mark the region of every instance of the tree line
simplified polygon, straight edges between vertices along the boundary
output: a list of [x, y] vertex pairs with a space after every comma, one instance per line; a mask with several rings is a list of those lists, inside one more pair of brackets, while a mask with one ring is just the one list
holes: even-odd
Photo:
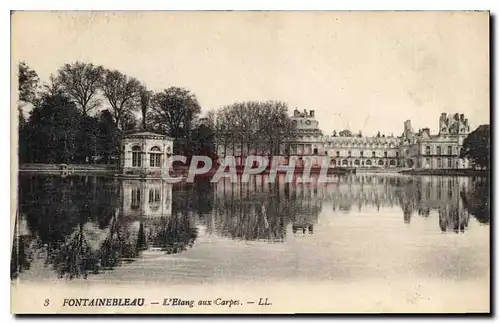
[[[238, 148], [243, 152], [245, 147], [247, 153], [251, 150], [265, 154], [274, 154], [283, 150], [285, 144], [294, 134], [294, 127], [288, 115], [288, 109], [285, 103], [272, 101], [264, 102], [239, 102], [209, 112], [205, 117], [201, 117], [201, 107], [195, 94], [186, 89], [173, 86], [155, 93], [137, 79], [118, 71], [89, 63], [77, 62], [65, 64], [52, 74], [47, 82], [42, 83], [37, 73], [24, 62], [18, 64], [19, 155], [20, 163], [115, 163], [120, 154], [119, 139], [126, 133], [138, 131], [150, 131], [174, 137], [174, 154], [216, 156], [217, 148], [231, 148], [233, 153]], [[23, 113], [27, 106], [31, 108], [26, 118]]]
[[[174, 153], [187, 156], [198, 155], [216, 157], [218, 152], [224, 155], [234, 155], [243, 157], [253, 154], [272, 156], [280, 154], [287, 155], [289, 151], [288, 143], [296, 137], [296, 128], [289, 116], [286, 103], [278, 101], [250, 101], [238, 102], [212, 110], [202, 117], [200, 104], [195, 94], [184, 88], [173, 86], [155, 93], [137, 79], [118, 71], [89, 63], [77, 62], [65, 64], [49, 77], [48, 82], [41, 83], [37, 73], [24, 62], [18, 64], [19, 156], [20, 163], [116, 163], [120, 153], [119, 139], [128, 132], [147, 131], [168, 135], [174, 138]], [[463, 145], [462, 157], [470, 158], [474, 164], [488, 169], [490, 152], [489, 145], [490, 132], [489, 125], [482, 125], [468, 136]], [[31, 108], [26, 119], [23, 113], [27, 106]], [[341, 131], [338, 136], [349, 136], [348, 131]]]
[[[55, 74], [51, 75], [48, 82], [42, 84], [36, 72], [25, 63], [21, 61], [18, 72], [19, 112], [19, 158], [21, 163], [113, 163], [120, 154], [119, 140], [125, 133], [137, 131], [152, 131], [175, 137], [174, 153], [182, 153], [198, 149], [200, 145], [191, 145], [195, 142], [213, 142], [213, 134], [203, 125], [196, 125], [196, 120], [202, 110], [195, 95], [188, 90], [177, 87], [172, 87], [156, 93], [150, 90], [138, 80], [119, 71], [109, 69], [89, 63], [77, 62], [63, 65]], [[31, 106], [29, 116], [25, 118], [23, 111], [26, 106]], [[203, 135], [207, 138], [196, 138]]]
[[268, 101], [264, 102], [250, 101], [240, 102], [225, 106], [214, 112], [208, 113], [209, 124], [214, 131], [215, 136], [217, 139], [217, 150], [224, 155], [229, 154], [245, 157], [251, 154], [256, 155], [272, 156], [282, 154], [288, 154], [289, 150], [287, 143], [296, 136], [296, 127], [293, 123], [288, 114], [288, 108], [286, 103], [278, 101]]

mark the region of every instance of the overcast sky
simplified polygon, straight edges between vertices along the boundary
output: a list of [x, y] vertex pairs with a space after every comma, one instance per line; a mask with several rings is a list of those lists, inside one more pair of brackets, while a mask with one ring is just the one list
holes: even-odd
[[12, 51], [14, 67], [20, 59], [36, 70], [43, 82], [63, 64], [78, 61], [90, 62], [121, 71], [137, 78], [155, 91], [172, 86], [186, 87], [196, 95], [204, 111], [238, 101], [253, 100], [279, 100], [288, 103], [291, 113], [294, 108], [315, 110], [321, 128], [326, 134], [348, 127], [354, 131], [362, 130], [365, 135], [375, 134], [379, 130], [389, 135], [402, 133], [403, 121], [410, 118], [414, 129], [427, 127], [436, 132], [440, 113], [464, 113], [473, 128], [489, 121], [489, 26], [487, 13], [297, 12], [152, 12], [80, 13], [16, 12], [12, 18]]

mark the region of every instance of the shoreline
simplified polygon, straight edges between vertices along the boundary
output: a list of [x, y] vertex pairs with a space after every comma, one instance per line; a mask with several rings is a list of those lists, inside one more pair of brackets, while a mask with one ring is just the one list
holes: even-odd
[[[29, 164], [23, 164], [19, 165], [18, 173], [19, 172], [54, 174], [73, 175], [86, 174], [99, 174], [112, 176], [118, 178], [135, 178], [139, 179], [150, 178], [158, 178], [158, 176], [143, 176], [138, 174], [134, 175], [119, 174], [118, 169], [115, 165], [97, 164], [72, 164], [65, 166], [62, 164], [42, 164], [33, 163]], [[347, 175], [348, 174], [388, 174], [411, 175], [455, 176], [480, 176], [485, 177], [489, 176], [489, 170], [461, 169], [409, 169], [403, 170], [400, 168], [341, 168], [337, 167], [327, 169], [327, 174]], [[179, 175], [186, 176], [189, 168], [182, 166], [174, 168], [170, 175], [177, 176]], [[214, 176], [218, 168], [214, 168], [202, 174], [196, 174], [201, 177]], [[319, 174], [322, 167], [313, 167], [309, 170], [311, 175]], [[294, 174], [303, 174], [305, 169], [302, 167], [295, 167]], [[243, 168], [237, 165], [236, 172], [240, 176], [243, 172]], [[257, 174], [264, 175], [271, 173], [269, 168]], [[276, 174], [283, 174], [287, 171], [283, 169], [278, 169]]]
[[[162, 178], [155, 175], [148, 175], [144, 176], [140, 174], [119, 174], [119, 168], [114, 165], [84, 164], [72, 164], [65, 166], [62, 164], [32, 164], [23, 164], [19, 165], [18, 172], [49, 173], [47, 174], [80, 174], [105, 173], [120, 178]], [[356, 172], [355, 168], [329, 168], [326, 174], [347, 174]], [[183, 166], [175, 167], [170, 173], [174, 175], [186, 175], [190, 167]], [[206, 176], [213, 176], [217, 171], [219, 167], [215, 167], [202, 174], [197, 174], [197, 176], [205, 177]], [[312, 167], [310, 170], [310, 174], [319, 174], [321, 170], [321, 167]], [[304, 173], [305, 168], [301, 167], [295, 167], [294, 173], [299, 174]], [[236, 173], [240, 176], [243, 172], [243, 168], [240, 166], [236, 166]], [[271, 173], [269, 168], [268, 168], [258, 173], [259, 174], [263, 175]], [[286, 170], [278, 168], [277, 173], [282, 174], [286, 173]]]
[[399, 172], [399, 174], [410, 175], [421, 175], [444, 176], [468, 176], [473, 177], [477, 176], [484, 177], [489, 177], [489, 170], [462, 169], [413, 169], [411, 170], [404, 170]]

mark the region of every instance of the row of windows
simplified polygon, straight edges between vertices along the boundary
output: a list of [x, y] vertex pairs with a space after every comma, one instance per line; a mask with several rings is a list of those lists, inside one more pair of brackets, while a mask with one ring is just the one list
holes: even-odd
[[[334, 143], [328, 142], [324, 144], [325, 148], [347, 147], [356, 147], [377, 148], [394, 148], [396, 144], [392, 143], [386, 144], [377, 143], [373, 143], [351, 142], [342, 142]], [[308, 141], [321, 140], [321, 136], [299, 136], [298, 138], [299, 140]]]
[[[355, 161], [349, 161], [346, 159], [342, 159], [344, 160], [339, 161], [339, 165], [353, 165], [360, 166], [358, 165], [367, 166], [372, 166], [373, 164], [371, 160], [361, 161], [358, 159], [353, 160]], [[398, 163], [397, 162], [396, 160], [392, 159], [388, 162], [380, 159], [376, 162], [379, 166], [388, 165], [394, 166]], [[330, 163], [334, 165], [338, 164], [336, 160], [332, 160]]]
[[379, 148], [393, 148], [396, 146], [392, 143], [388, 144], [370, 143], [334, 143], [336, 144], [328, 143], [330, 144], [325, 144], [325, 147], [329, 148], [344, 147], [354, 147]]
[[[368, 143], [326, 143], [324, 144], [325, 148], [349, 147], [356, 147], [360, 148], [364, 147], [369, 148], [393, 148], [396, 146], [392, 143], [388, 144]], [[320, 140], [320, 137], [310, 136], [312, 137], [306, 136], [302, 136], [302, 140], [306, 141], [313, 140]]]
[[[452, 168], [453, 166], [453, 162], [452, 158], [443, 159], [439, 158], [437, 158], [437, 168], [442, 168], [443, 166], [443, 161], [444, 159], [447, 163], [447, 167], [449, 168]], [[431, 162], [430, 158], [426, 158], [426, 164], [429, 165], [431, 164]], [[457, 163], [458, 165], [458, 162]]]
[[[131, 194], [131, 209], [137, 209], [140, 207], [141, 201], [141, 189], [139, 188], [135, 188], [137, 189], [132, 189]], [[150, 189], [149, 192], [148, 199], [149, 197], [148, 202], [151, 204], [155, 204], [155, 205], [161, 202], [161, 200], [160, 189]]]
[[[446, 132], [449, 130], [445, 127], [444, 126], [441, 130], [441, 132]], [[454, 129], [450, 129], [450, 132], [453, 132], [459, 130], [456, 128], [452, 128]], [[465, 128], [461, 128], [460, 131], [462, 133], [466, 132], [466, 129]]]
[[[372, 151], [371, 154], [372, 157], [376, 157], [376, 151]], [[359, 156], [361, 157], [365, 157], [363, 150], [362, 152], [361, 150]], [[340, 151], [336, 151], [336, 157], [340, 157]], [[352, 152], [350, 151], [348, 151], [348, 157], [352, 157]], [[384, 152], [384, 157], [387, 158], [388, 156], [388, 152]], [[399, 157], [399, 152], [395, 152], [395, 157]], [[368, 154], [365, 156], [369, 156], [369, 153], [367, 152]]]
[[[442, 155], [444, 151], [445, 153], [444, 147], [443, 150], [441, 146], [437, 146], [436, 149], [436, 155]], [[447, 151], [446, 149], [447, 155], [452, 155], [453, 153], [453, 148], [450, 144], [448, 147], [447, 145]], [[431, 146], [426, 146], [425, 153], [427, 155], [431, 155]]]
[[[149, 153], [150, 157], [149, 162], [150, 160], [150, 167], [160, 167], [161, 165], [161, 157], [160, 148], [156, 147], [151, 148], [152, 153]], [[141, 148], [138, 146], [134, 146], [132, 149], [132, 166], [135, 167], [140, 167], [142, 166], [142, 162], [141, 155], [142, 155]]]
[[[150, 163], [150, 167], [160, 167], [161, 165], [161, 153], [149, 153], [150, 157], [149, 161]], [[135, 167], [141, 167], [142, 165], [141, 153], [139, 152], [132, 152], [132, 166]]]

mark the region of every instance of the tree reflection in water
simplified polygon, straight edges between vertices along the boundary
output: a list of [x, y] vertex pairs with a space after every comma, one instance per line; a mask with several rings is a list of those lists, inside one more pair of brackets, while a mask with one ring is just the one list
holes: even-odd
[[[30, 233], [30, 242], [25, 244], [32, 247], [31, 252], [44, 257], [46, 265], [51, 265], [59, 276], [71, 278], [86, 277], [88, 272], [96, 270], [95, 243], [92, 242], [94, 227], [98, 230], [104, 228], [111, 218], [115, 210], [116, 194], [112, 181], [97, 177], [85, 176], [64, 178], [52, 175], [21, 175], [19, 179], [19, 203], [20, 213], [18, 221], [27, 223], [24, 230]], [[11, 277], [16, 277], [19, 271], [13, 273]], [[26, 236], [19, 236], [26, 241]]]
[[222, 180], [216, 184], [216, 191], [214, 207], [206, 222], [208, 232], [233, 239], [249, 241], [261, 241], [275, 243], [285, 241], [287, 229], [290, 223], [294, 234], [299, 232], [312, 234], [314, 225], [321, 209], [321, 202], [314, 187], [298, 190], [293, 184], [275, 183], [266, 183], [265, 177], [252, 177], [249, 184], [238, 184]]
[[[66, 178], [55, 176], [35, 176], [25, 175], [20, 177], [19, 191], [21, 216], [17, 220], [26, 225], [22, 232], [17, 228], [12, 251], [11, 268], [11, 278], [15, 278], [24, 270], [29, 270], [34, 254], [43, 258], [46, 266], [50, 266], [59, 277], [68, 279], [87, 278], [89, 274], [96, 274], [106, 270], [111, 270], [125, 262], [131, 262], [140, 257], [142, 252], [150, 247], [159, 247], [167, 253], [178, 253], [191, 246], [196, 238], [197, 231], [190, 223], [187, 217], [187, 212], [172, 212], [168, 207], [168, 213], [163, 213], [165, 208], [153, 215], [157, 218], [151, 222], [148, 214], [153, 208], [147, 208], [147, 200], [143, 213], [138, 215], [139, 226], [135, 229], [135, 218], [125, 214], [122, 204], [131, 204], [131, 195], [124, 192], [139, 185], [141, 197], [145, 197], [152, 185], [156, 190], [158, 184], [148, 182], [123, 186], [117, 181], [96, 177], [84, 177], [74, 176]], [[153, 199], [152, 204], [157, 204], [157, 199], [166, 198], [163, 200], [169, 207], [172, 202], [172, 188], [168, 186], [169, 192], [163, 187], [161, 194], [151, 195]]]
[[182, 252], [192, 247], [197, 237], [197, 228], [192, 225], [189, 218], [186, 213], [179, 213], [166, 220], [162, 220], [160, 224], [156, 226], [152, 229], [148, 240], [151, 247], [159, 249], [167, 254], [173, 254]]
[[214, 184], [207, 179], [199, 179], [193, 184], [183, 184], [177, 187], [157, 181], [123, 181], [93, 176], [72, 176], [64, 178], [57, 176], [23, 174], [19, 178], [19, 214], [16, 222], [11, 262], [11, 279], [32, 267], [34, 261], [41, 261], [60, 277], [69, 279], [80, 278], [110, 270], [141, 257], [145, 250], [156, 249], [168, 254], [181, 253], [194, 245], [198, 235], [197, 223], [205, 226], [207, 233], [237, 240], [273, 242], [284, 242], [289, 231], [293, 235], [313, 235], [319, 214], [325, 204], [333, 204], [333, 212], [354, 213], [366, 208], [401, 208], [404, 223], [410, 225], [412, 216], [417, 215], [436, 221], [440, 231], [466, 232], [471, 214], [481, 223], [490, 224], [489, 181], [483, 178], [439, 177], [408, 177], [381, 175], [360, 175], [338, 178], [338, 182], [331, 184], [287, 184], [279, 182], [269, 184], [264, 176], [253, 177], [249, 184], [241, 184], [224, 181]]
[[30, 269], [33, 258], [34, 251], [35, 249], [34, 245], [34, 241], [31, 235], [21, 232], [18, 218], [16, 217], [14, 228], [13, 246], [11, 252], [11, 261], [10, 266], [11, 274], [11, 278], [16, 278], [22, 272]]
[[460, 193], [461, 198], [466, 209], [481, 223], [485, 224], [489, 224], [490, 220], [490, 184], [488, 178], [475, 178], [473, 181], [473, 189], [469, 191], [463, 189]]

